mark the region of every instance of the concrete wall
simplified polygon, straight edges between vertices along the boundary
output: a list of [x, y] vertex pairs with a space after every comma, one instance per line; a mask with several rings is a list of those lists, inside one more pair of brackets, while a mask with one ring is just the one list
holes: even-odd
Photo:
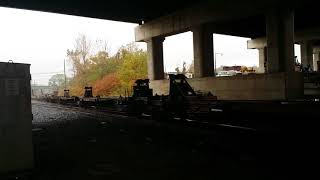
[[4, 63], [0, 62], [0, 134], [0, 174], [4, 173], [28, 170], [33, 168], [33, 155], [32, 132], [32, 120], [31, 97], [31, 93], [30, 82], [31, 78], [30, 73], [30, 65], [24, 64]]
[[[289, 90], [291, 96], [299, 97], [303, 95], [303, 91], [302, 74], [295, 74], [295, 81], [291, 82], [290, 81], [292, 89], [286, 89], [287, 77], [285, 73], [278, 73], [276, 74], [261, 74], [244, 76], [224, 77], [213, 77], [199, 78], [189, 79], [188, 81], [195, 90], [210, 91], [217, 95], [219, 100], [276, 100], [287, 99], [287, 90]], [[169, 93], [169, 80], [160, 80], [156, 81], [153, 81], [149, 84], [158, 95], [165, 94], [165, 95]]]
[[286, 95], [287, 99], [293, 99], [300, 98], [304, 96], [304, 77], [302, 73], [298, 72], [290, 72], [292, 73], [288, 73], [284, 74], [285, 78], [286, 88]]

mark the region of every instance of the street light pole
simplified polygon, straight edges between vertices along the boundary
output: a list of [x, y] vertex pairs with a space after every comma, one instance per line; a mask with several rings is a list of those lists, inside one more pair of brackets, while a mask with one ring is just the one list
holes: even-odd
[[65, 91], [67, 88], [67, 80], [66, 73], [66, 69], [65, 58], [64, 61], [64, 72], [65, 86]]
[[217, 59], [216, 61], [217, 55], [217, 54], [223, 56], [223, 53], [215, 53], [214, 56], [214, 72], [216, 75], [216, 68], [217, 70], [216, 65], [216, 63]]

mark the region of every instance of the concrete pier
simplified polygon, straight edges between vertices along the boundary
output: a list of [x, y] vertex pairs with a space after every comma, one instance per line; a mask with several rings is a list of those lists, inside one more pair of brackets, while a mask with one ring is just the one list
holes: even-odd
[[301, 63], [303, 66], [304, 67], [308, 67], [310, 64], [311, 69], [313, 69], [313, 50], [312, 43], [308, 41], [305, 41], [300, 44], [301, 46]]
[[267, 57], [267, 49], [265, 46], [264, 48], [260, 48], [258, 49], [259, 55], [259, 62], [258, 73], [265, 73], [266, 71], [266, 67], [267, 63], [266, 65]]
[[163, 44], [164, 38], [160, 37], [155, 37], [146, 41], [147, 43], [148, 69], [148, 76], [150, 80], [159, 80], [164, 79], [164, 73], [163, 54]]
[[317, 52], [313, 54], [314, 59], [313, 60], [313, 65], [314, 71], [319, 71], [318, 64], [320, 64], [320, 52]]
[[267, 45], [267, 73], [288, 72], [294, 72], [294, 15], [293, 11], [288, 9], [289, 10], [281, 10], [283, 11], [275, 10], [271, 10], [266, 16], [266, 23]]
[[214, 76], [214, 67], [213, 52], [214, 54], [213, 45], [213, 33], [209, 31], [209, 29], [204, 26], [198, 26], [192, 30], [193, 34], [193, 39], [194, 59], [194, 69], [195, 77], [199, 78], [203, 77]]

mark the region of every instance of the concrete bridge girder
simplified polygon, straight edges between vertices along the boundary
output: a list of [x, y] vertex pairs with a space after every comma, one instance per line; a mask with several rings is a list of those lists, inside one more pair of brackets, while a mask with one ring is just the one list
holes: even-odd
[[[304, 42], [309, 41], [320, 40], [320, 28], [312, 28], [314, 29], [309, 29], [297, 31], [295, 33], [295, 43], [299, 44]], [[251, 40], [248, 40], [247, 44], [247, 48], [250, 49], [259, 49], [263, 48], [267, 46], [267, 42], [266, 37], [262, 37], [258, 38], [255, 38]]]
[[[136, 41], [146, 41], [148, 44], [149, 61], [149, 78], [152, 80], [161, 80], [164, 75], [158, 76], [159, 72], [163, 70], [163, 54], [162, 46], [155, 46], [150, 44], [150, 39], [154, 39], [159, 37], [163, 37], [190, 30], [193, 32], [194, 60], [195, 77], [200, 78], [214, 76], [213, 47], [213, 39], [212, 35], [214, 31], [210, 22], [227, 21], [228, 19], [245, 17], [262, 12], [254, 11], [248, 11], [240, 15], [238, 11], [229, 14], [220, 10], [209, 10], [213, 7], [206, 7], [201, 10], [196, 8], [189, 9], [149, 22], [139, 26], [135, 29]], [[264, 11], [266, 24], [265, 23], [267, 41], [259, 38], [259, 43], [260, 49], [259, 54], [261, 58], [260, 64], [265, 64], [266, 69], [259, 70], [269, 73], [284, 73], [283, 79], [284, 94], [281, 98], [289, 99], [301, 96], [301, 84], [294, 80], [298, 77], [294, 72], [294, 13], [292, 9], [287, 8], [279, 10], [270, 10]], [[159, 57], [155, 57], [156, 52], [160, 52]], [[155, 66], [159, 60], [160, 62], [159, 66]], [[157, 47], [162, 50], [156, 50]], [[239, 14], [239, 17], [234, 16]], [[239, 8], [244, 12], [243, 9]]]
[[221, 6], [203, 5], [190, 8], [179, 11], [170, 15], [159, 18], [138, 26], [135, 29], [135, 40], [138, 42], [144, 41], [153, 37], [164, 36], [168, 36], [185, 32], [192, 30], [195, 27], [216, 22], [220, 22], [237, 19], [245, 18], [259, 14], [264, 13], [258, 8], [253, 8], [250, 6], [239, 5], [239, 6], [233, 4], [228, 6]]
[[[270, 43], [267, 47], [267, 42], [262, 39], [259, 39], [260, 47], [259, 57], [266, 59], [275, 59], [269, 62], [267, 72], [271, 73], [275, 72], [294, 71], [294, 62], [288, 59], [294, 59], [294, 46], [290, 44], [292, 43], [294, 38], [290, 37], [294, 32], [294, 21], [293, 10], [264, 10], [257, 8], [252, 8], [252, 6], [223, 6], [219, 7], [213, 6], [199, 6], [182, 10], [167, 16], [162, 17], [158, 19], [150, 21], [135, 28], [135, 35], [136, 41], [148, 41], [154, 38], [167, 36], [191, 30], [193, 32], [194, 46], [195, 73], [196, 77], [204, 77], [213, 75], [213, 47], [209, 41], [213, 39], [211, 34], [214, 33], [213, 24], [216, 22], [225, 22], [231, 19], [239, 19], [252, 16], [259, 14], [264, 14], [266, 17], [266, 29], [268, 38]], [[206, 32], [200, 30], [196, 30], [200, 28], [206, 27]], [[270, 58], [266, 58], [264, 51], [268, 51], [267, 55]], [[287, 60], [283, 62], [278, 61], [284, 58]], [[206, 38], [200, 37], [205, 35], [203, 33], [207, 33]], [[281, 43], [285, 41], [290, 41], [290, 43]], [[287, 33], [282, 33], [283, 29]], [[259, 70], [262, 72], [265, 70], [261, 69]], [[286, 50], [288, 52], [281, 53]], [[262, 59], [259, 64], [262, 64]], [[152, 80], [154, 78], [150, 76]], [[207, 67], [204, 66], [206, 63]]]
[[[296, 33], [295, 37], [295, 41], [296, 43], [301, 45], [300, 50], [301, 48], [301, 62], [304, 67], [310, 66], [314, 71], [318, 71], [317, 64], [317, 63], [320, 59], [320, 48], [318, 45], [314, 45], [315, 41], [320, 39], [320, 30], [319, 32], [319, 37], [315, 36], [303, 35], [303, 33]], [[267, 59], [266, 54], [267, 56], [267, 41], [265, 37], [254, 39], [247, 41], [247, 48], [250, 49], [258, 49], [259, 51], [259, 66], [264, 66]], [[314, 31], [313, 34], [317, 34]], [[263, 72], [262, 70], [259, 72]]]

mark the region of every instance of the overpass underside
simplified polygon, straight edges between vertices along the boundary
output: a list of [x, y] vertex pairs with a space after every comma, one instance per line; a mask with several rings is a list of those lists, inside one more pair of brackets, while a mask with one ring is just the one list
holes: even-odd
[[[300, 43], [302, 52], [302, 65], [309, 65], [315, 70], [320, 57], [320, 49], [313, 49], [320, 44], [320, 26], [316, 23], [320, 17], [315, 1], [309, 0], [293, 0], [289, 2], [274, 0], [261, 0], [257, 1], [249, 0], [187, 0], [183, 1], [175, 0], [166, 0], [156, 3], [144, 0], [129, 1], [129, 0], [107, 2], [98, 0], [87, 1], [81, 0], [73, 0], [67, 1], [57, 0], [53, 3], [33, 1], [27, 2], [20, 0], [13, 0], [9, 1], [1, 1], [0, 6], [36, 10], [89, 17], [136, 23], [140, 24], [135, 30], [136, 41], [142, 41], [147, 43], [148, 55], [148, 76], [151, 81], [151, 85], [157, 94], [166, 94], [168, 90], [168, 84], [164, 78], [163, 51], [163, 42], [167, 36], [189, 31], [193, 31], [194, 70], [196, 79], [191, 80], [191, 84], [197, 90], [213, 91], [221, 99], [248, 99], [259, 100], [282, 99], [296, 99], [304, 97], [304, 89], [303, 74], [295, 71], [294, 43]], [[260, 74], [248, 77], [215, 78], [213, 55], [214, 54], [213, 33], [245, 37], [253, 39], [248, 44], [248, 48], [259, 49]]]
[[[148, 59], [148, 76], [151, 81], [151, 86], [156, 94], [168, 94], [169, 88], [169, 83], [165, 78], [163, 60], [163, 42], [167, 36], [177, 34], [188, 31], [192, 31], [193, 35], [194, 67], [195, 79], [190, 79], [190, 83], [195, 90], [210, 91], [216, 94], [219, 99], [230, 100], [276, 100], [299, 99], [304, 98], [304, 74], [296, 69], [295, 63], [294, 46], [296, 39], [295, 31], [303, 32], [303, 37], [308, 36], [308, 32], [303, 31], [305, 27], [300, 24], [309, 23], [301, 21], [300, 13], [298, 8], [281, 6], [277, 7], [254, 8], [245, 5], [235, 6], [215, 6], [211, 4], [205, 4], [203, 5], [178, 11], [172, 14], [147, 22], [136, 27], [135, 32], [136, 41], [147, 43]], [[246, 76], [224, 77], [215, 77], [214, 66], [214, 54], [213, 33], [239, 36], [257, 39], [264, 36], [264, 41], [259, 41], [257, 45], [264, 44], [263, 48], [259, 48], [260, 74]], [[296, 15], [299, 17], [295, 20]]]

